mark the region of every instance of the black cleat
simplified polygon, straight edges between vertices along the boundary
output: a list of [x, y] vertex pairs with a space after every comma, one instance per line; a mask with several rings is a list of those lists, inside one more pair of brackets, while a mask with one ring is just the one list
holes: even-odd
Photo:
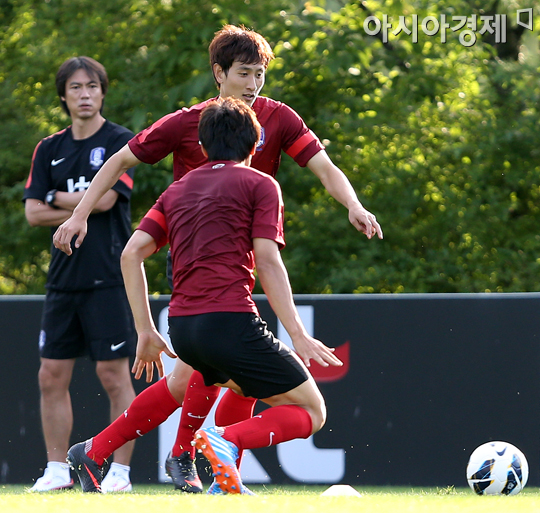
[[81, 442], [76, 444], [69, 449], [66, 460], [70, 466], [77, 474], [83, 490], [83, 492], [87, 492], [102, 493], [101, 489], [101, 485], [103, 478], [103, 467], [98, 465], [95, 461], [88, 457], [85, 451], [85, 447], [88, 442]]
[[191, 493], [202, 493], [203, 489], [201, 481], [198, 474], [194, 459], [191, 458], [190, 454], [186, 451], [178, 457], [169, 456], [166, 461], [166, 473], [172, 480], [175, 486], [175, 489]]

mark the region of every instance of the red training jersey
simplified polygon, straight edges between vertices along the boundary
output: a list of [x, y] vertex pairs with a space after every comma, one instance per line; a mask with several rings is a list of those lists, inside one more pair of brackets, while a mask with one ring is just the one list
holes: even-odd
[[169, 186], [142, 220], [137, 229], [147, 232], [155, 239], [158, 249], [170, 242], [173, 270], [173, 289], [169, 309], [169, 316], [184, 316], [215, 312], [258, 312], [251, 294], [255, 283], [254, 271], [253, 238], [265, 238], [275, 241], [281, 249], [285, 244], [283, 234], [283, 218], [284, 208], [279, 185], [273, 178], [252, 168], [229, 161], [213, 161], [194, 170]]
[[[292, 157], [301, 167], [305, 167], [308, 161], [324, 147], [316, 136], [306, 125], [302, 119], [293, 109], [282, 103], [266, 97], [258, 97], [252, 107], [262, 128], [260, 141], [257, 146], [257, 150], [251, 161], [251, 167], [275, 177], [280, 164], [282, 150]], [[198, 137], [198, 125], [201, 112], [214, 98], [188, 108], [184, 108], [165, 116], [130, 140], [128, 144], [134, 155], [144, 163], [155, 164], [173, 152], [173, 180], [178, 180], [188, 172], [207, 162], [201, 150]]]

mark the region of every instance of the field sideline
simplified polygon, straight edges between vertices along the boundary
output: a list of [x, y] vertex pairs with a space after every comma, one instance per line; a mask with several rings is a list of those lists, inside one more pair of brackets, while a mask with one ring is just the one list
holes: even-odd
[[527, 488], [516, 497], [478, 497], [468, 488], [408, 488], [386, 487], [355, 487], [362, 497], [321, 497], [320, 494], [328, 487], [312, 486], [292, 486], [288, 487], [256, 486], [250, 487], [258, 496], [213, 496], [181, 494], [164, 485], [147, 486], [138, 484], [132, 493], [115, 495], [83, 494], [80, 489], [57, 493], [33, 494], [27, 493], [28, 487], [21, 485], [0, 485], [0, 505], [3, 513], [36, 513], [49, 513], [68, 512], [87, 513], [110, 512], [121, 513], [125, 512], [164, 513], [179, 511], [188, 513], [209, 510], [224, 513], [332, 513], [337, 511], [341, 513], [375, 512], [380, 513], [431, 512], [444, 513], [448, 512], [473, 513], [483, 510], [493, 513], [527, 513], [540, 510], [540, 488]]

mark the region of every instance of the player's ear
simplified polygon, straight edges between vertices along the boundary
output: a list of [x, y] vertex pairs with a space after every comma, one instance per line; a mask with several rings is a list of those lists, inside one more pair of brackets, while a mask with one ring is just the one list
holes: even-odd
[[204, 147], [203, 147], [201, 143], [200, 147], [203, 154], [206, 158], [208, 158], [208, 154]]
[[250, 153], [251, 156], [255, 155], [257, 147], [257, 143], [255, 143]]
[[218, 64], [214, 62], [213, 68], [214, 78], [215, 76], [217, 83], [222, 84], [223, 83], [225, 78], [225, 74], [222, 67]]

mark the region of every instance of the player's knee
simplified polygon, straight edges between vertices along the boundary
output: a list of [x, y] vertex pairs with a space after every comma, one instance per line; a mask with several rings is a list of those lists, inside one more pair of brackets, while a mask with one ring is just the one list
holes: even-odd
[[98, 362], [96, 369], [96, 373], [103, 387], [109, 396], [114, 396], [119, 394], [127, 388], [132, 387], [132, 385], [129, 373], [129, 369], [124, 369], [124, 365], [113, 364], [106, 362]]
[[320, 401], [316, 404], [314, 404], [308, 409], [308, 413], [310, 414], [312, 422], [312, 434], [318, 432], [325, 424], [327, 415], [326, 411], [326, 407], [324, 401]]
[[38, 372], [38, 377], [39, 387], [42, 394], [48, 394], [67, 389], [69, 386], [70, 376], [70, 372], [64, 372], [60, 369], [47, 365], [42, 364]]
[[176, 401], [180, 404], [182, 404], [184, 399], [187, 386], [189, 379], [186, 380], [179, 376], [174, 375], [174, 373], [166, 376], [166, 382], [170, 393]]
[[39, 370], [38, 377], [39, 387], [42, 394], [46, 394], [51, 392], [59, 387], [59, 383], [57, 379], [49, 372], [45, 370]]

